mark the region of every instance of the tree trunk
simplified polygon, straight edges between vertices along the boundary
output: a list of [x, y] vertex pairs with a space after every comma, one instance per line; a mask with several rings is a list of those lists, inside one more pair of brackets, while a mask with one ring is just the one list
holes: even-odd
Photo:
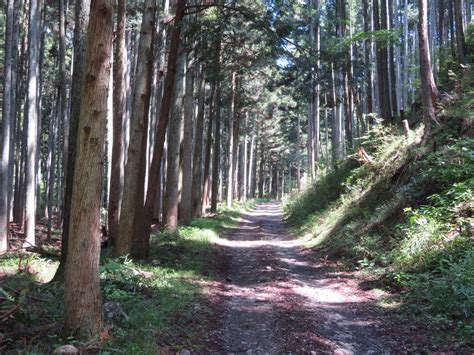
[[124, 122], [126, 111], [126, 63], [127, 59], [126, 36], [126, 0], [118, 0], [117, 11], [117, 21], [115, 33], [116, 34], [113, 68], [113, 140], [111, 166], [111, 174], [109, 198], [108, 219], [109, 237], [113, 245], [119, 236], [119, 226], [120, 206], [123, 187], [124, 162], [123, 131]]
[[301, 143], [301, 136], [300, 117], [298, 113], [297, 116], [297, 121], [296, 148], [296, 160], [297, 158], [296, 165], [296, 179], [298, 192], [301, 188], [301, 177], [300, 179], [301, 171], [301, 155], [300, 151]]
[[227, 168], [227, 180], [226, 203], [226, 208], [232, 208], [233, 192], [233, 178], [234, 166], [233, 168], [234, 160], [234, 133], [234, 127], [237, 114], [237, 84], [236, 73], [235, 70], [232, 74], [232, 85], [231, 114], [229, 117], [228, 132], [228, 145]]
[[215, 114], [214, 103], [215, 98], [214, 98], [216, 87], [215, 81], [211, 85], [210, 101], [209, 106], [209, 115], [207, 127], [205, 154], [204, 162], [203, 183], [203, 189], [201, 206], [202, 208], [201, 214], [204, 215], [209, 204], [209, 191], [210, 175], [211, 157], [212, 137], [213, 123]]
[[8, 248], [9, 224], [9, 208], [8, 204], [9, 198], [9, 192], [11, 188], [9, 175], [11, 151], [12, 147], [10, 143], [11, 133], [11, 116], [13, 108], [11, 104], [12, 93], [14, 89], [12, 86], [12, 64], [13, 40], [13, 24], [14, 0], [8, 0], [6, 6], [6, 19], [5, 42], [3, 78], [3, 98], [1, 136], [0, 167], [0, 253], [6, 251]]
[[200, 217], [202, 214], [201, 200], [202, 194], [202, 166], [203, 148], [202, 150], [203, 143], [204, 117], [206, 93], [206, 87], [204, 77], [204, 75], [201, 70], [200, 76], [198, 82], [198, 110], [196, 119], [194, 147], [193, 168], [192, 198], [192, 217]]
[[91, 5], [91, 16], [88, 31], [85, 71], [86, 75], [81, 100], [82, 104], [80, 112], [76, 164], [71, 204], [70, 236], [66, 266], [65, 289], [65, 305], [64, 322], [66, 334], [73, 335], [90, 340], [98, 337], [102, 324], [102, 316], [99, 271], [100, 243], [100, 204], [102, 189], [103, 164], [108, 94], [112, 48], [113, 26], [113, 0], [94, 0]]
[[[384, 122], [387, 123], [391, 121], [391, 112], [389, 94], [387, 58], [387, 50], [383, 43], [380, 40], [376, 42], [377, 51], [376, 49], [377, 65], [377, 75], [378, 89], [379, 105]], [[373, 7], [374, 29], [376, 31], [385, 30], [387, 27], [386, 0], [382, 0], [381, 5], [381, 11], [379, 11], [379, 7], [378, 0], [373, 0]]]
[[[372, 39], [364, 40], [364, 59], [366, 68], [367, 78], [366, 90], [367, 100], [367, 112], [365, 113], [370, 113], [374, 112], [372, 91], [373, 91], [372, 83], [373, 83], [372, 71], [372, 67], [370, 59], [370, 48], [372, 43]], [[369, 13], [368, 0], [363, 0], [363, 8], [364, 30], [365, 33], [369, 33], [370, 29], [370, 20]]]
[[148, 120], [153, 64], [153, 41], [155, 29], [155, 20], [156, 4], [155, 0], [146, 0], [145, 4], [140, 33], [139, 47], [137, 57], [137, 67], [134, 82], [130, 128], [130, 138], [127, 157], [127, 162], [124, 172], [124, 187], [119, 224], [119, 236], [115, 243], [114, 251], [115, 255], [133, 254], [136, 246], [135, 238], [137, 234], [138, 225], [143, 214], [144, 189], [145, 179]]
[[136, 236], [142, 246], [141, 253], [141, 257], [148, 257], [149, 249], [149, 239], [151, 223], [154, 209], [159, 176], [158, 172], [160, 168], [165, 139], [166, 130], [169, 120], [169, 114], [174, 88], [178, 52], [181, 32], [182, 22], [184, 16], [185, 4], [185, 0], [176, 0], [176, 12], [172, 29], [168, 57], [167, 69], [168, 69], [164, 83], [163, 97], [161, 103], [158, 123], [155, 134], [156, 142], [153, 151], [153, 156], [149, 172], [149, 176], [146, 199], [144, 208], [143, 215], [137, 217], [141, 227]]
[[463, 25], [462, 8], [462, 0], [454, 0], [454, 14], [455, 18], [456, 40], [457, 56], [459, 63], [464, 64], [466, 63], [466, 46], [465, 42]]
[[428, 130], [433, 121], [437, 122], [435, 109], [434, 107], [438, 94], [434, 80], [431, 64], [428, 35], [428, 22], [427, 18], [428, 6], [427, 0], [419, 0], [419, 38], [420, 60], [421, 93], [425, 120]]
[[168, 151], [165, 199], [164, 222], [165, 228], [171, 231], [176, 231], [178, 224], [179, 185], [180, 161], [180, 149], [182, 137], [182, 133], [183, 121], [182, 117], [183, 113], [184, 82], [185, 60], [185, 49], [181, 46], [178, 58], [178, 62], [175, 83], [174, 103], [171, 114], [171, 120], [169, 124]]
[[[393, 43], [390, 43], [388, 56], [389, 62], [390, 86], [390, 95], [391, 103], [392, 117], [398, 114], [397, 89], [396, 65], [395, 56], [395, 51]], [[394, 21], [393, 4], [393, 0], [388, 0], [388, 25], [390, 30], [393, 30], [395, 28]]]
[[26, 184], [25, 221], [25, 241], [28, 246], [35, 246], [36, 201], [36, 180], [37, 176], [36, 169], [38, 130], [39, 113], [38, 115], [38, 89], [39, 67], [40, 41], [40, 17], [42, 5], [42, 1], [31, 0], [29, 8], [28, 62], [28, 72], [27, 123], [27, 144], [26, 165], [25, 169], [26, 177]]
[[457, 54], [456, 48], [455, 37], [454, 14], [454, 0], [449, 0], [448, 3], [448, 9], [449, 25], [450, 41], [452, 57], [455, 58]]
[[188, 56], [186, 68], [185, 86], [184, 109], [184, 120], [183, 141], [182, 164], [183, 176], [180, 209], [180, 221], [186, 225], [191, 222], [192, 214], [192, 195], [193, 173], [192, 167], [193, 153], [193, 127], [194, 109], [193, 100], [194, 78], [194, 70], [195, 62]]
[[[220, 126], [221, 116], [221, 87], [219, 79], [216, 85], [215, 111], [214, 138], [214, 149], [212, 173], [211, 201], [210, 212], [217, 213], [217, 206], [219, 191], [219, 175], [220, 167], [219, 169], [220, 158], [221, 130]], [[218, 54], [220, 51], [220, 43], [218, 49]]]
[[73, 69], [71, 93], [69, 134], [68, 161], [69, 161], [68, 168], [65, 172], [65, 184], [63, 214], [63, 225], [61, 251], [60, 264], [52, 281], [62, 281], [64, 278], [65, 265], [67, 258], [70, 213], [75, 162], [75, 158], [77, 146], [78, 126], [79, 117], [81, 106], [81, 92], [84, 79], [85, 55], [85, 51], [87, 31], [88, 26], [91, 0], [76, 0], [75, 5], [74, 49]]
[[67, 116], [68, 106], [67, 94], [66, 67], [66, 17], [64, 0], [59, 0], [59, 19], [60, 17], [59, 26], [59, 84], [60, 122], [62, 123], [63, 131], [63, 155], [62, 168], [64, 172], [62, 175], [64, 181], [67, 172], [68, 158], [68, 154], [70, 123]]
[[408, 0], [404, 0], [404, 44], [403, 67], [403, 82], [404, 86], [402, 96], [403, 97], [402, 102], [403, 111], [407, 110], [408, 104], [408, 93], [409, 93], [408, 89], [409, 79], [408, 75], [409, 59], [409, 32], [408, 9]]
[[255, 144], [255, 133], [256, 123], [254, 119], [250, 141], [250, 148], [248, 164], [247, 179], [247, 195], [250, 199], [254, 197], [252, 193], [252, 185], [253, 187], [256, 176], [255, 178], [254, 170]]

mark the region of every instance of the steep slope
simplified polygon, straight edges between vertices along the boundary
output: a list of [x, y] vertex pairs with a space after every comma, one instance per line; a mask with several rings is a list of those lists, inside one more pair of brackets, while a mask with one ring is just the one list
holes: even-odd
[[421, 125], [416, 125], [419, 115], [415, 111], [410, 120], [415, 129], [406, 137], [401, 130], [391, 127], [378, 127], [359, 143], [369, 154], [362, 160], [359, 154], [352, 155], [335, 171], [324, 177], [304, 192], [290, 199], [286, 205], [287, 219], [299, 234], [308, 240], [307, 245], [319, 257], [323, 256], [342, 263], [345, 268], [360, 269], [366, 277], [365, 287], [380, 287], [392, 290], [396, 299], [413, 315], [449, 327], [461, 348], [474, 346], [474, 240], [472, 234], [474, 223], [474, 120], [472, 116], [474, 104], [474, 75], [470, 72], [465, 75], [458, 98], [446, 100], [439, 107], [439, 118], [443, 123], [426, 136]]

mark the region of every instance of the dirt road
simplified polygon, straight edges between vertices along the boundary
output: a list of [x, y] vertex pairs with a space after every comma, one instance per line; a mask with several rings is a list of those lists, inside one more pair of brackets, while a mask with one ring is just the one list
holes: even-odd
[[380, 353], [389, 352], [392, 345], [386, 343], [381, 326], [380, 312], [371, 312], [376, 307], [375, 302], [380, 295], [373, 291], [362, 291], [352, 273], [339, 273], [321, 261], [312, 261], [300, 242], [290, 237], [282, 218], [281, 207], [277, 202], [260, 204], [255, 210], [244, 215], [240, 227], [227, 231], [220, 243], [221, 265], [224, 279], [220, 288], [220, 317], [217, 325], [210, 335], [215, 352], [254, 354], [272, 353], [332, 353], [341, 354]]

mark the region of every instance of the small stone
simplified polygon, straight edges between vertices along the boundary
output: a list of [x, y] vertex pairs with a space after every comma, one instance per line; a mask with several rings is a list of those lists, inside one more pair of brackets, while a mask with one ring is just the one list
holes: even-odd
[[191, 355], [191, 351], [187, 349], [182, 349], [181, 351], [180, 349], [179, 355]]
[[79, 350], [75, 347], [72, 345], [64, 345], [60, 347], [59, 347], [54, 350], [53, 354], [79, 354]]

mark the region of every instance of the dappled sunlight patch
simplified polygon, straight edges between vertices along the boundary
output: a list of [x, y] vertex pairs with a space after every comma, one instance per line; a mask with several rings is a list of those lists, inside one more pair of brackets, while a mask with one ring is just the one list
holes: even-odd
[[59, 264], [57, 261], [42, 257], [32, 253], [23, 252], [6, 253], [0, 257], [0, 280], [7, 276], [24, 275], [29, 275], [35, 281], [41, 283], [49, 282], [53, 277]]

